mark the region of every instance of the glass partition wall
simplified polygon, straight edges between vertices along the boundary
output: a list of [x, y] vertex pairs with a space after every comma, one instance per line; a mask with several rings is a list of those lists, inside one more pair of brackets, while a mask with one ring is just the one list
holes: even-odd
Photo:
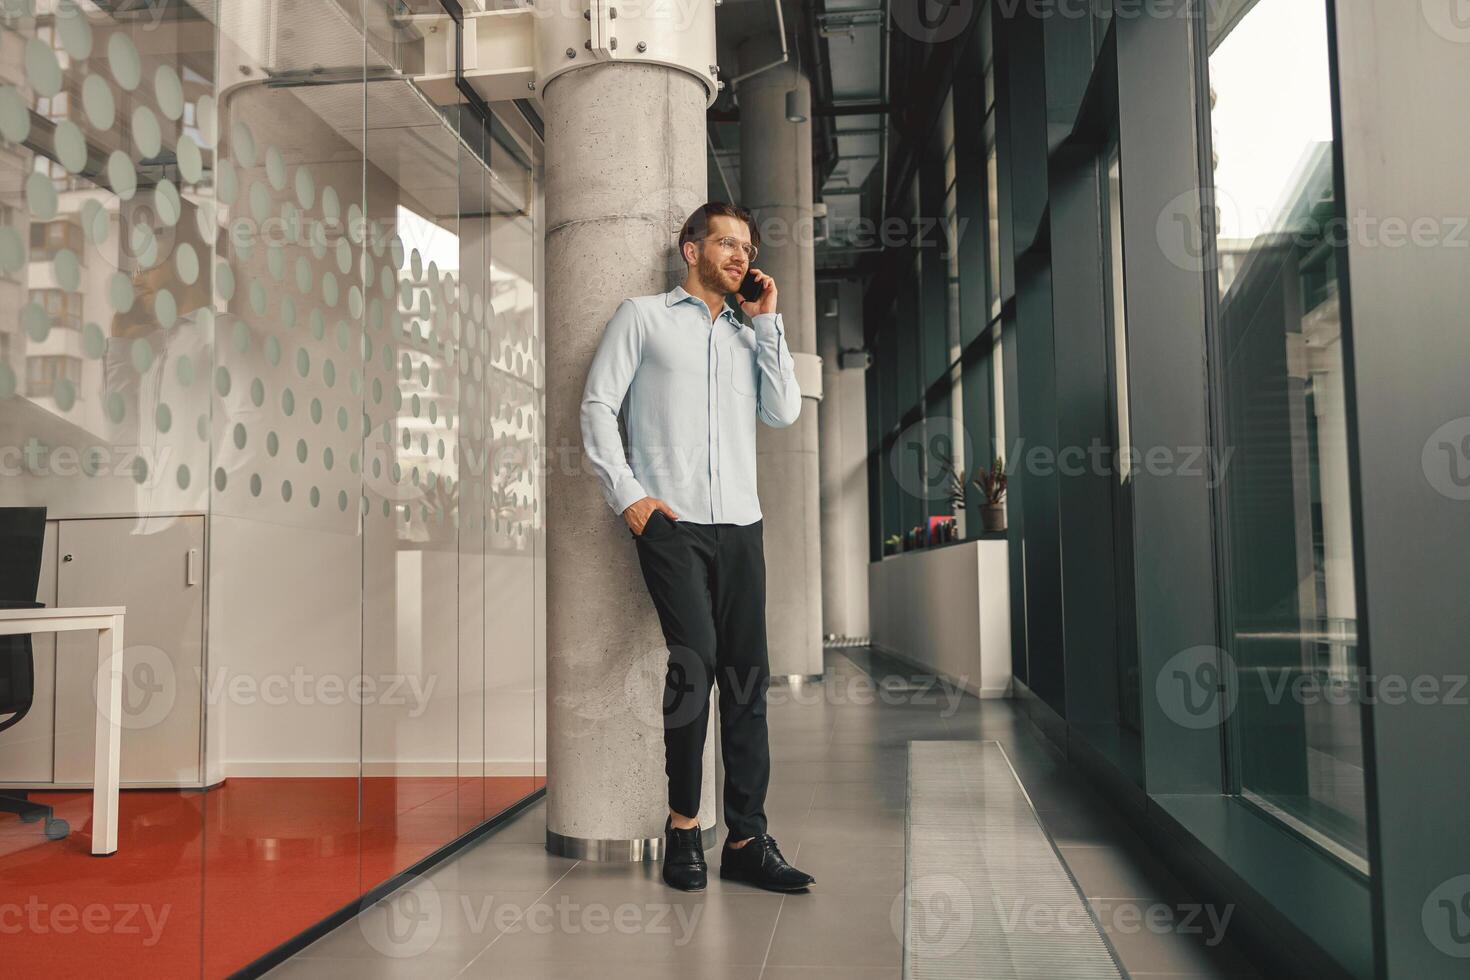
[[[492, 118], [428, 101], [412, 80], [423, 46], [418, 26], [375, 1], [291, 5], [272, 18], [246, 1], [105, 11], [64, 1], [9, 5], [0, 26], [0, 486], [0, 517], [43, 535], [35, 596], [0, 596], [58, 607], [126, 605], [120, 850], [106, 859], [89, 856], [94, 644], [81, 634], [33, 639], [34, 692], [24, 718], [0, 732], [0, 796], [25, 794], [71, 825], [61, 840], [0, 810], [0, 883], [35, 913], [6, 943], [7, 968], [79, 972], [103, 956], [122, 974], [225, 976], [538, 789], [544, 780], [539, 450], [542, 373], [538, 299], [537, 173], [533, 155]], [[66, 921], [112, 916], [97, 929], [64, 929]]]

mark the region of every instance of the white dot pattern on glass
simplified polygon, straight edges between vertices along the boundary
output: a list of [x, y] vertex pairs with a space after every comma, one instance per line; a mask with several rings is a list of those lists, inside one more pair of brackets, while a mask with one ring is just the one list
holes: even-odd
[[162, 130], [153, 111], [147, 105], [138, 105], [133, 111], [131, 120], [132, 124], [131, 129], [135, 148], [142, 159], [150, 158], [158, 156], [162, 146]]
[[[60, 47], [28, 46], [26, 62], [30, 90], [79, 93], [83, 123], [100, 131], [125, 126], [131, 141], [95, 161], [79, 126], [64, 118], [56, 126], [56, 148], [62, 170], [99, 176], [116, 197], [64, 205], [50, 176], [33, 173], [25, 186], [28, 215], [44, 221], [73, 206], [82, 242], [51, 254], [55, 286], [68, 295], [93, 287], [105, 301], [78, 332], [85, 362], [125, 381], [102, 383], [101, 412], [120, 434], [151, 423], [155, 434], [178, 439], [174, 418], [192, 419], [201, 446], [170, 462], [145, 462], [130, 475], [143, 484], [216, 492], [224, 502], [245, 489], [272, 518], [314, 507], [352, 520], [381, 513], [415, 534], [438, 527], [486, 527], [487, 541], [508, 545], [536, 522], [539, 387], [532, 286], [509, 264], [491, 261], [492, 243], [529, 256], [530, 226], [460, 240], [457, 218], [437, 223], [363, 190], [361, 162], [298, 162], [298, 144], [265, 137], [271, 92], [242, 95], [222, 135], [218, 102], [151, 49], [144, 56], [128, 31], [114, 31], [89, 64], [94, 40], [87, 17], [56, 14]], [[0, 84], [0, 137], [12, 144], [28, 138], [31, 124], [26, 95]], [[0, 225], [0, 270], [11, 275], [27, 267], [28, 240], [21, 229]], [[62, 411], [81, 406], [100, 382], [86, 374], [79, 387], [63, 377], [52, 395]], [[116, 234], [131, 264], [93, 275], [86, 246], [105, 252]], [[49, 339], [57, 321], [38, 308], [19, 313], [26, 334]], [[0, 388], [13, 393], [18, 383], [11, 365], [0, 365]], [[217, 467], [209, 461], [209, 448], [225, 451]], [[280, 439], [296, 449], [279, 458]], [[137, 393], [150, 384], [151, 404]]]
[[53, 50], [46, 41], [38, 37], [32, 37], [25, 43], [24, 54], [25, 79], [37, 95], [48, 97], [56, 95], [62, 88], [62, 70]]
[[157, 105], [166, 118], [173, 121], [180, 120], [184, 110], [184, 97], [182, 85], [177, 71], [168, 62], [157, 66], [154, 77], [154, 88]]
[[141, 61], [137, 50], [130, 38], [124, 32], [116, 32], [110, 36], [108, 46], [108, 60], [113, 77], [124, 90], [131, 91], [137, 87], [141, 80]]
[[101, 74], [91, 74], [82, 83], [82, 96], [83, 108], [91, 125], [98, 130], [111, 130], [116, 118], [116, 102], [111, 89]]
[[93, 38], [91, 26], [86, 17], [78, 7], [61, 6], [56, 12], [56, 26], [65, 51], [75, 61], [84, 61], [91, 56], [93, 48]]

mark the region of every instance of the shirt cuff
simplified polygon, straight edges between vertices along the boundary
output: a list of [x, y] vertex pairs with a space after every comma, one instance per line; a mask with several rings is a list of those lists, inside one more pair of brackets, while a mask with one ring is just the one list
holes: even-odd
[[794, 377], [794, 365], [788, 357], [781, 357], [781, 348], [784, 337], [784, 324], [780, 313], [756, 314], [752, 319], [752, 325], [759, 343], [769, 343], [774, 347], [779, 372], [784, 379]]
[[608, 502], [610, 506], [617, 514], [621, 515], [629, 505], [642, 499], [648, 495], [642, 485], [635, 477], [628, 475], [617, 484], [608, 496]]

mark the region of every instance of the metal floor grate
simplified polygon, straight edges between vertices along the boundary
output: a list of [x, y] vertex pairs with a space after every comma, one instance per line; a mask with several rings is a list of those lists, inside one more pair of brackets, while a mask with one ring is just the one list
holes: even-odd
[[1125, 977], [1111, 948], [1036, 813], [1001, 745], [994, 741], [914, 741], [909, 743], [905, 897], [903, 904], [904, 980], [1072, 980]]

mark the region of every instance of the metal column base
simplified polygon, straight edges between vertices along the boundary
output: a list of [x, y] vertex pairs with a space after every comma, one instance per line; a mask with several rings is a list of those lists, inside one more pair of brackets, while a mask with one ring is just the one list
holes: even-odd
[[[664, 840], [662, 836], [642, 839], [590, 839], [560, 835], [548, 828], [546, 832], [546, 848], [548, 852], [558, 856], [594, 862], [623, 863], [652, 862], [661, 860]], [[715, 826], [701, 829], [702, 847], [707, 850], [715, 845], [717, 835]]]

